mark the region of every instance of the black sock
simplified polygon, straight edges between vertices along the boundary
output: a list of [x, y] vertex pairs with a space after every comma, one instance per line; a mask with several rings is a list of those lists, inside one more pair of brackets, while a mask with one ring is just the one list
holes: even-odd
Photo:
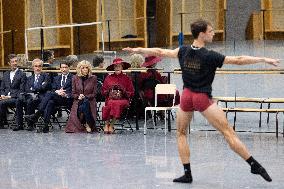
[[186, 164], [183, 164], [184, 168], [184, 170], [185, 174], [182, 176], [173, 180], [173, 182], [186, 183], [191, 183], [193, 181], [191, 173], [190, 163]]
[[186, 164], [183, 164], [184, 168], [185, 175], [191, 175], [191, 170], [190, 163]]
[[266, 181], [271, 182], [272, 180], [271, 178], [264, 168], [251, 156], [252, 157], [250, 157], [246, 160], [251, 167], [251, 173], [256, 174], [258, 174], [263, 177]]
[[249, 165], [250, 165], [252, 169], [257, 169], [261, 167], [261, 165], [251, 156], [246, 160]]

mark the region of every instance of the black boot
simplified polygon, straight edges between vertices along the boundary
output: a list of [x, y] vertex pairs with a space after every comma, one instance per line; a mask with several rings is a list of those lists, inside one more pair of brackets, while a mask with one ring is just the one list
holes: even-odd
[[265, 169], [251, 156], [248, 160], [246, 160], [249, 164], [251, 167], [251, 173], [254, 174], [258, 174], [263, 177], [266, 181], [271, 182], [272, 180], [271, 178]]

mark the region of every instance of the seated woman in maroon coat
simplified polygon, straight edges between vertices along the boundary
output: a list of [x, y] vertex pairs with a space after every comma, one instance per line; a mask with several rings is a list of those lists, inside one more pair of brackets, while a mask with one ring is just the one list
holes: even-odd
[[134, 94], [134, 88], [131, 79], [125, 74], [121, 71], [130, 68], [130, 63], [125, 62], [120, 58], [116, 58], [111, 65], [107, 67], [107, 71], [116, 71], [112, 74], [107, 76], [104, 81], [102, 88], [102, 93], [106, 99], [105, 105], [102, 110], [102, 117], [106, 122], [104, 130], [105, 133], [109, 134], [113, 133], [114, 129], [113, 126], [117, 119], [119, 119], [123, 110], [129, 106], [130, 99]]
[[72, 81], [72, 95], [74, 99], [69, 120], [68, 119], [67, 125], [64, 131], [68, 133], [83, 132], [87, 132], [89, 133], [96, 130], [95, 126], [96, 114], [96, 98], [95, 100], [96, 95], [97, 77], [94, 75], [92, 75], [92, 67], [89, 61], [82, 60], [77, 66], [77, 75], [73, 76]]

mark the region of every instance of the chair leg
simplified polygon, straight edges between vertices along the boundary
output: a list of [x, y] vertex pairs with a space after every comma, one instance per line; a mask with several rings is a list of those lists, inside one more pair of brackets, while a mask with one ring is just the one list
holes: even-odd
[[167, 111], [165, 109], [165, 114], [164, 118], [165, 122], [165, 136], [167, 133], [167, 116], [166, 115]]
[[146, 131], [147, 129], [146, 124], [147, 118], [146, 114], [147, 116], [147, 110], [145, 110], [145, 114], [144, 127], [144, 135], [146, 135]]
[[276, 112], [276, 136], [278, 140], [278, 112]]
[[[268, 112], [267, 117], [267, 125], [269, 122], [269, 118], [270, 114]], [[268, 103], [268, 109], [270, 109], [270, 103]]]
[[[152, 118], [154, 129], [155, 131], [156, 127], [156, 124], [154, 116], [156, 115], [153, 115], [153, 111], [151, 110], [150, 110]], [[155, 113], [154, 112], [154, 114], [155, 114]]]
[[[262, 116], [262, 112], [260, 112], [259, 125], [259, 129], [261, 126], [261, 122]], [[260, 109], [262, 109], [262, 104], [261, 102]]]
[[236, 110], [235, 112], [234, 119], [233, 130], [235, 130], [236, 124]]
[[[284, 118], [283, 120], [283, 134], [282, 132], [284, 138]], [[283, 114], [284, 116], [284, 113]]]

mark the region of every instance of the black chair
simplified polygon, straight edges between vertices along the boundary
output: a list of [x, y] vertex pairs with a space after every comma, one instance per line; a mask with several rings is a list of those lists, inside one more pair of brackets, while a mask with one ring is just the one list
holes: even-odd
[[[129, 116], [131, 104], [133, 103], [132, 99], [130, 99], [129, 104], [129, 106], [123, 110], [123, 111], [120, 118], [117, 122], [117, 123], [114, 124], [114, 129], [115, 131], [119, 130], [121, 131], [125, 130], [129, 130], [133, 132], [134, 131], [131, 125], [129, 118], [130, 118]], [[127, 125], [127, 126], [124, 125], [128, 124]], [[116, 126], [121, 126], [119, 127]]]

